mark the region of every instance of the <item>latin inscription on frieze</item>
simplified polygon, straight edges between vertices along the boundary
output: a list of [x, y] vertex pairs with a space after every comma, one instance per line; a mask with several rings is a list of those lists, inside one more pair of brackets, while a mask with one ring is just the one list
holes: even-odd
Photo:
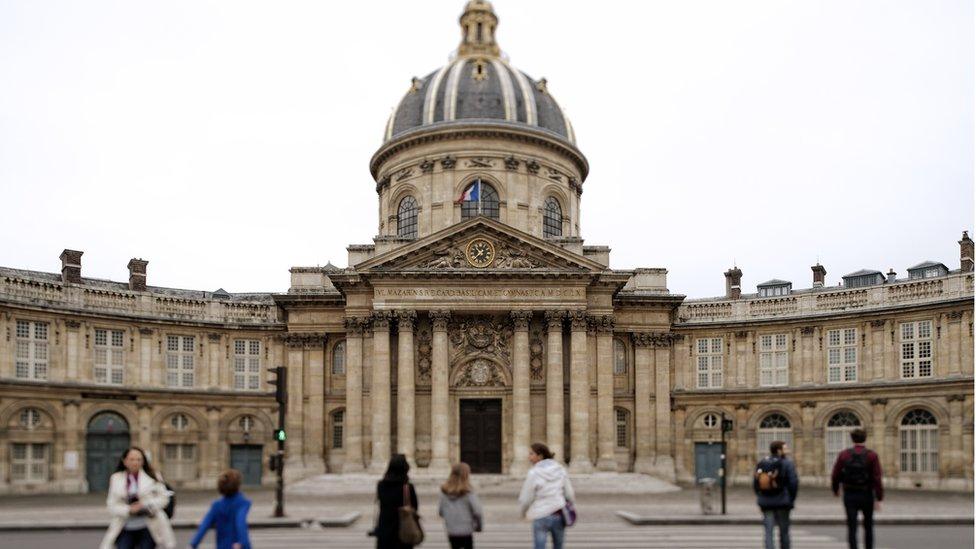
[[580, 300], [585, 299], [585, 289], [572, 287], [564, 288], [542, 287], [535, 288], [499, 287], [410, 288], [381, 288], [375, 288], [375, 298], [380, 299], [490, 299], [513, 300], [525, 299], [560, 300]]

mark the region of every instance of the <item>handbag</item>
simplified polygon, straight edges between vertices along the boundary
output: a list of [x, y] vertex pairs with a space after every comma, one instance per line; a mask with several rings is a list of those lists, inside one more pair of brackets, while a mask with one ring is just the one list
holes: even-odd
[[564, 524], [567, 527], [573, 526], [577, 520], [577, 513], [574, 505], [572, 501], [566, 499], [566, 505], [562, 508], [561, 512]]
[[401, 543], [412, 546], [419, 545], [424, 541], [424, 533], [419, 521], [420, 518], [416, 511], [411, 504], [409, 488], [409, 484], [403, 484], [403, 506], [398, 509], [399, 521], [399, 525], [398, 538]]

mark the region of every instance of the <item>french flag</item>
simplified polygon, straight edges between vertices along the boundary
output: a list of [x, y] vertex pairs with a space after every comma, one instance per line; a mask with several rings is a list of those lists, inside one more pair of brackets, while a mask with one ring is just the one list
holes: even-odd
[[476, 202], [479, 200], [480, 192], [480, 180], [476, 180], [459, 198], [456, 202], [461, 203], [467, 201], [472, 201]]

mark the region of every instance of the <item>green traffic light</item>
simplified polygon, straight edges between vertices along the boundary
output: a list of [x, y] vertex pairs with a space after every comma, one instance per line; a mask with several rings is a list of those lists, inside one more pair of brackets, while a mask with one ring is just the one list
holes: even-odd
[[280, 429], [275, 431], [275, 439], [278, 441], [285, 441], [286, 439], [286, 434], [284, 430]]

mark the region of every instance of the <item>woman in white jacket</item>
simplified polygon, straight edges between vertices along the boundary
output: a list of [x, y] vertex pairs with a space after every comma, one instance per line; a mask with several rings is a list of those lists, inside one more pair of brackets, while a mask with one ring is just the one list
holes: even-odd
[[109, 479], [107, 506], [112, 518], [99, 549], [152, 549], [158, 546], [165, 549], [173, 549], [176, 545], [175, 536], [164, 509], [169, 502], [170, 494], [161, 479], [150, 466], [143, 450], [137, 447], [130, 447], [122, 454], [115, 473]]
[[551, 458], [555, 456], [545, 444], [536, 442], [530, 446], [529, 459], [533, 466], [528, 473], [518, 499], [520, 515], [533, 521], [533, 549], [545, 549], [550, 532], [553, 539], [553, 549], [562, 549], [565, 535], [565, 523], [562, 514], [568, 500], [572, 501], [575, 496], [568, 476], [563, 466]]

